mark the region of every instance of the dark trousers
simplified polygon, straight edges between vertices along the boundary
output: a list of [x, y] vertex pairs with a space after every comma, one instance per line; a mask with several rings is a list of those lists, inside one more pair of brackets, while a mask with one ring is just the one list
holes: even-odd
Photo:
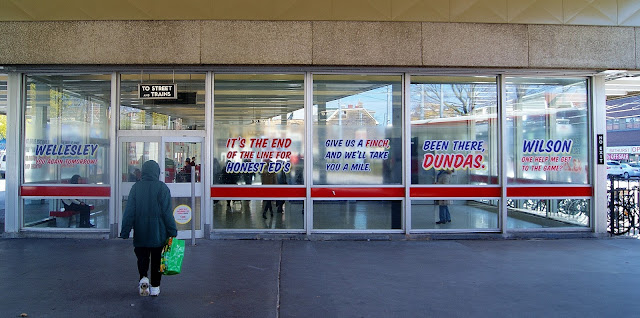
[[440, 222], [450, 222], [451, 220], [451, 216], [447, 205], [439, 205], [439, 216]]
[[83, 205], [72, 203], [72, 204], [64, 208], [73, 211], [79, 211], [79, 227], [90, 227], [90, 206], [88, 205]]
[[160, 285], [162, 275], [160, 272], [160, 268], [161, 256], [163, 247], [152, 248], [146, 247], [135, 247], [134, 251], [137, 257], [137, 263], [140, 279], [144, 277], [148, 277], [147, 273], [149, 269], [149, 265], [151, 265], [151, 271], [150, 282], [152, 287], [159, 287]]
[[264, 200], [264, 205], [263, 214], [269, 211], [273, 214], [272, 201], [270, 200], [266, 200], [265, 202]]

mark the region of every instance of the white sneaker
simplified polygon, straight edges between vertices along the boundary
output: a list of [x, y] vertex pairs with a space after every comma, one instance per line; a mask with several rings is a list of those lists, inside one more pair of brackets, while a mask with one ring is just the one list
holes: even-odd
[[149, 296], [149, 280], [147, 277], [143, 277], [139, 282], [139, 292], [140, 296]]
[[157, 287], [153, 287], [153, 285], [150, 289], [150, 296], [158, 296], [160, 292], [160, 288], [159, 286]]

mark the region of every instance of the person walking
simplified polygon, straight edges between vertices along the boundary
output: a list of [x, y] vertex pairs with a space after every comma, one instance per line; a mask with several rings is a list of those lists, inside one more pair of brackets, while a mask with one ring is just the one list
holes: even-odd
[[[160, 270], [161, 255], [163, 247], [168, 238], [177, 236], [177, 227], [171, 211], [171, 192], [165, 183], [159, 180], [160, 170], [157, 161], [149, 160], [142, 165], [142, 179], [134, 184], [129, 193], [127, 204], [123, 216], [123, 220], [120, 237], [128, 240], [131, 229], [133, 229], [133, 239], [134, 251], [137, 258], [137, 264], [139, 275], [138, 289], [141, 296], [158, 296], [160, 292], [160, 285], [162, 274]], [[149, 265], [151, 265], [151, 282], [148, 277]]]

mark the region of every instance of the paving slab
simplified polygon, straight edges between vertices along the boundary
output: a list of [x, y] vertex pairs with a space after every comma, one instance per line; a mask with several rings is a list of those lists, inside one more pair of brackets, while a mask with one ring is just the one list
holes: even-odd
[[3, 296], [0, 305], [0, 317], [17, 317], [24, 312], [30, 317], [276, 317], [277, 289], [277, 278], [281, 243], [276, 241], [201, 241], [195, 247], [187, 246], [181, 275], [163, 277], [160, 297], [140, 297], [137, 293], [138, 274], [131, 240], [8, 239], [0, 241], [0, 256], [2, 267], [0, 274], [0, 292]]
[[490, 240], [382, 241], [229, 240], [198, 240], [196, 246], [187, 245], [182, 274], [163, 277], [160, 297], [141, 297], [137, 295], [137, 273], [131, 240], [21, 239], [0, 239], [0, 317], [18, 317], [22, 312], [31, 317], [370, 317], [575, 317], [636, 316], [640, 309], [640, 240], [634, 239]]

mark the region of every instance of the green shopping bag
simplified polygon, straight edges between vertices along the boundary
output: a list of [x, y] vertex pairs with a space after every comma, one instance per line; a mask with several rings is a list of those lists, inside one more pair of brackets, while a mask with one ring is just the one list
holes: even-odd
[[180, 273], [183, 259], [184, 258], [185, 242], [184, 240], [180, 240], [170, 237], [167, 242], [163, 248], [161, 261], [160, 272], [164, 275], [175, 275]]

